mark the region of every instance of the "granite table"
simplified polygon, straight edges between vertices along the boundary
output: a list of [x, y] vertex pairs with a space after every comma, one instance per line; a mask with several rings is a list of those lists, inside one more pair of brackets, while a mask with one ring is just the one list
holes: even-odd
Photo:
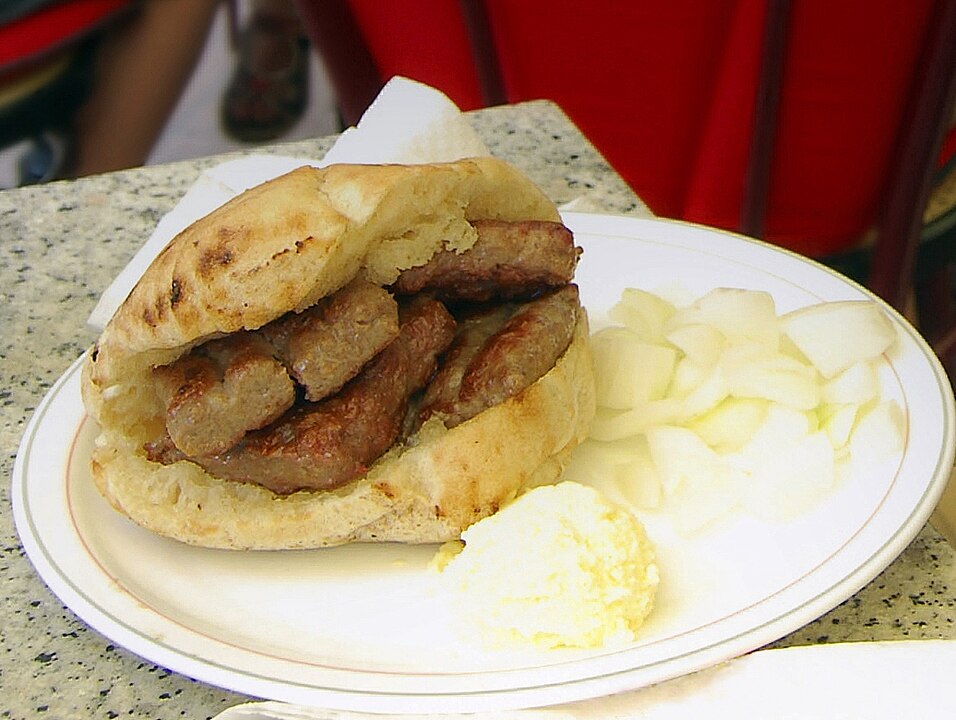
[[[0, 192], [0, 439], [3, 482], [0, 491], [0, 719], [47, 718], [119, 718], [164, 720], [208, 718], [247, 697], [198, 682], [143, 660], [87, 626], [53, 595], [36, 573], [20, 543], [12, 516], [9, 482], [19, 442], [31, 414], [53, 383], [95, 338], [84, 324], [100, 293], [203, 169], [223, 160], [222, 156]], [[822, 617], [775, 643], [779, 646], [846, 641], [938, 638], [956, 639], [956, 551], [928, 524], [898, 559], [863, 589]], [[648, 210], [555, 105], [541, 101], [468, 113], [468, 117], [494, 153], [525, 169], [559, 204], [583, 196], [595, 210], [640, 216]], [[335, 138], [321, 138], [268, 148], [269, 152], [321, 159]]]

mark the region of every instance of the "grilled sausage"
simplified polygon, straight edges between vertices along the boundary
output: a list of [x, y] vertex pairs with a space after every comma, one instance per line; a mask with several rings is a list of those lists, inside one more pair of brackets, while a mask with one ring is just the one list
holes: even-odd
[[290, 314], [267, 325], [262, 331], [275, 348], [276, 353], [294, 379], [304, 387], [307, 399], [317, 401], [337, 391], [373, 357], [398, 335], [399, 329], [397, 303], [386, 290], [369, 282], [358, 280], [351, 283], [324, 301], [300, 314]]
[[192, 458], [216, 477], [260, 484], [279, 494], [286, 494], [300, 490], [334, 489], [364, 474], [371, 463], [391, 447], [400, 433], [411, 395], [422, 388], [435, 371], [438, 355], [446, 349], [454, 336], [454, 320], [441, 303], [421, 297], [402, 313], [399, 335], [338, 393], [319, 403], [307, 403], [296, 407], [272, 426], [249, 434], [236, 447], [214, 457]]
[[474, 320], [458, 338], [439, 374], [429, 388], [419, 416], [423, 419], [438, 414], [448, 427], [454, 427], [484, 410], [516, 395], [546, 373], [568, 347], [575, 327], [578, 290], [575, 285], [566, 285], [560, 289], [517, 307], [511, 313], [499, 310], [485, 317], [483, 322]]
[[283, 366], [272, 356], [272, 348], [263, 338], [251, 333], [240, 333], [206, 343], [175, 363], [155, 369], [156, 388], [166, 406], [166, 428], [171, 440], [177, 448], [187, 455], [215, 454], [231, 447], [249, 431], [263, 427], [274, 421], [293, 405], [295, 398], [295, 385]]
[[473, 221], [478, 234], [477, 241], [470, 249], [460, 253], [450, 250], [441, 250], [426, 264], [401, 272], [393, 287], [396, 293], [405, 295], [429, 291], [442, 300], [483, 302], [495, 299], [527, 298], [547, 289], [564, 285], [572, 279], [580, 252], [574, 245], [572, 232], [560, 223], [541, 221], [510, 222], [491, 220]]

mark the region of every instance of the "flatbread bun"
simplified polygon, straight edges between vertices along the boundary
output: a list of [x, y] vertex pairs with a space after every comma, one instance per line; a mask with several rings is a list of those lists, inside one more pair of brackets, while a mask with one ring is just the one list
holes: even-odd
[[367, 475], [337, 489], [278, 495], [260, 486], [217, 479], [187, 460], [165, 465], [148, 461], [142, 446], [163, 432], [165, 412], [152, 383], [152, 368], [173, 361], [204, 341], [244, 329], [256, 329], [288, 312], [304, 310], [360, 275], [384, 286], [393, 282], [401, 270], [426, 262], [441, 246], [464, 250], [476, 241], [473, 220], [561, 220], [555, 206], [529, 179], [508, 164], [488, 157], [431, 165], [336, 165], [321, 169], [303, 167], [242, 194], [180, 233], [152, 264], [104, 330], [84, 366], [82, 388], [85, 405], [100, 427], [91, 464], [94, 481], [112, 506], [149, 530], [193, 545], [240, 549], [314, 548], [362, 541], [424, 543], [455, 539], [466, 526], [493, 512], [526, 486], [556, 481], [572, 449], [584, 438], [595, 409], [586, 313], [580, 308], [573, 340], [554, 368], [521, 393], [448, 431], [437, 419], [429, 420], [406, 447], [392, 449], [372, 466]]

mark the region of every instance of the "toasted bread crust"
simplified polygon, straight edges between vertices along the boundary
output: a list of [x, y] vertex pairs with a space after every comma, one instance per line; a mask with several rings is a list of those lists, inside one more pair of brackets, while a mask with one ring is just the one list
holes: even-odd
[[413, 166], [365, 166], [337, 165], [322, 169], [305, 166], [241, 194], [181, 232], [156, 259], [106, 327], [98, 343], [99, 355], [93, 379], [103, 386], [128, 371], [127, 365], [164, 365], [195, 344], [215, 335], [260, 327], [282, 312], [307, 308], [361, 274], [379, 285], [390, 284], [402, 269], [423, 263], [443, 245], [463, 250], [475, 242], [474, 219], [560, 219], [552, 202], [515, 168], [489, 157], [451, 163]]
[[502, 161], [485, 158], [446, 164], [417, 166], [332, 166], [326, 169], [302, 168], [243, 194], [178, 235], [150, 267], [105, 330], [85, 365], [82, 387], [85, 404], [101, 428], [91, 466], [97, 486], [114, 507], [148, 529], [191, 544], [223, 548], [310, 548], [362, 541], [438, 542], [457, 537], [466, 526], [494, 511], [526, 485], [556, 480], [571, 448], [582, 440], [595, 410], [586, 314], [581, 309], [573, 342], [554, 368], [522, 393], [449, 431], [437, 421], [426, 424], [407, 448], [395, 448], [373, 465], [366, 476], [336, 490], [279, 496], [262, 487], [217, 479], [187, 460], [164, 466], [148, 461], [141, 447], [163, 427], [163, 408], [149, 379], [153, 367], [172, 361], [203, 341], [239, 330], [257, 328], [291, 310], [303, 310], [360, 275], [382, 285], [392, 282], [401, 270], [424, 262], [442, 246], [465, 249], [475, 240], [471, 219], [558, 220], [557, 208], [528, 179]]

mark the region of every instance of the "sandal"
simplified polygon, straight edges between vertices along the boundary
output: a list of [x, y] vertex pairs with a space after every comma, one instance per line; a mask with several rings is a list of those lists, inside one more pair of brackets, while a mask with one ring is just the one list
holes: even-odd
[[224, 131], [235, 139], [245, 142], [263, 142], [276, 139], [289, 130], [304, 113], [308, 98], [309, 43], [297, 21], [265, 15], [255, 15], [239, 35], [238, 42], [239, 62], [223, 98], [221, 118]]

